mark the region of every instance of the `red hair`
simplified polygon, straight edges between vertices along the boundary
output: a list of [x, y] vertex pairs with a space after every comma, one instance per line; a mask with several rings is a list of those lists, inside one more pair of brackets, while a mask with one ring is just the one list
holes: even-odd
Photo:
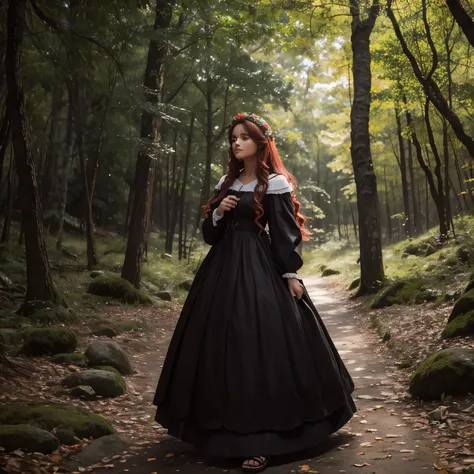
[[235, 156], [232, 149], [232, 135], [233, 129], [237, 124], [241, 123], [250, 137], [257, 145], [257, 178], [258, 182], [253, 193], [253, 204], [256, 214], [255, 223], [264, 232], [263, 226], [258, 222], [264, 213], [262, 202], [268, 187], [268, 178], [271, 173], [274, 173], [285, 176], [293, 188], [291, 195], [294, 207], [295, 216], [302, 233], [302, 239], [307, 241], [309, 233], [304, 227], [307, 218], [299, 212], [301, 206], [295, 196], [296, 180], [294, 176], [287, 171], [278, 153], [273, 137], [267, 138], [256, 124], [247, 120], [243, 119], [235, 122], [233, 127], [229, 129], [228, 137], [230, 145], [229, 148], [229, 156], [227, 174], [221, 186], [220, 192], [211, 198], [203, 208], [205, 218], [211, 209], [211, 205], [224, 197], [235, 179], [239, 177], [242, 164]]

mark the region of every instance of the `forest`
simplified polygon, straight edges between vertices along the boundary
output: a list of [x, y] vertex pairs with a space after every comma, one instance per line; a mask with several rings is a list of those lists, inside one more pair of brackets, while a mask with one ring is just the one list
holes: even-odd
[[[304, 260], [303, 279], [318, 282], [352, 311], [356, 325], [391, 369], [385, 377], [395, 385], [384, 410], [372, 406], [379, 398], [360, 391], [361, 415], [396, 408], [405, 429], [429, 433], [430, 469], [440, 472], [474, 472], [474, 4], [469, 0], [232, 0], [114, 0], [109, 2], [22, 0], [1, 0], [0, 57], [0, 468], [8, 472], [54, 473], [109, 470], [118, 473], [135, 458], [137, 473], [176, 469], [174, 448], [157, 446], [148, 459], [159, 459], [153, 468], [142, 452], [167, 434], [152, 424], [150, 387], [158, 375], [155, 349], [164, 355], [177, 318], [199, 266], [209, 250], [201, 236], [202, 211], [219, 179], [228, 172], [228, 124], [239, 111], [262, 115], [271, 126], [282, 161], [297, 180], [296, 193], [311, 236], [298, 249]], [[354, 452], [348, 472], [364, 471], [388, 460], [366, 462]], [[295, 461], [292, 470], [327, 473], [315, 456], [313, 462]], [[94, 442], [123, 435], [132, 441], [115, 440], [112, 447]], [[347, 435], [357, 441], [359, 427], [351, 425]], [[416, 458], [409, 448], [402, 456]]]

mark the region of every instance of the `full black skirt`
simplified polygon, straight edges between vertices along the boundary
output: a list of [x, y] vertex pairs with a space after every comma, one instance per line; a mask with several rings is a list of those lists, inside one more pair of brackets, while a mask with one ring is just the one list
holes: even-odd
[[275, 268], [268, 237], [249, 231], [231, 231], [211, 249], [198, 270], [179, 319], [168, 351], [154, 400], [157, 407], [156, 419], [171, 435], [190, 443], [209, 455], [234, 457], [241, 456], [282, 454], [312, 447], [343, 426], [356, 410], [351, 395], [354, 385], [323, 323], [306, 290], [302, 299], [298, 301], [290, 295], [286, 282]]

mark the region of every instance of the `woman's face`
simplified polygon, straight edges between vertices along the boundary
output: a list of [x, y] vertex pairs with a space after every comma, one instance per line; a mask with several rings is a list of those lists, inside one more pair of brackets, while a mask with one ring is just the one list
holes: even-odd
[[256, 156], [257, 149], [257, 145], [248, 134], [243, 124], [237, 124], [234, 128], [232, 132], [232, 149], [234, 154], [237, 159], [242, 160], [248, 159]]

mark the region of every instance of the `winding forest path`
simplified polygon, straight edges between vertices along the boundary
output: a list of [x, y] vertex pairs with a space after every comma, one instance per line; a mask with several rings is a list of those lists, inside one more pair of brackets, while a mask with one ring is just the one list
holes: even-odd
[[[405, 474], [409, 473], [434, 472], [435, 455], [426, 432], [417, 431], [410, 427], [404, 418], [409, 415], [396, 393], [404, 390], [392, 377], [393, 371], [392, 364], [387, 362], [378, 354], [376, 337], [361, 331], [357, 326], [355, 315], [321, 278], [307, 278], [304, 282], [356, 384], [355, 399], [358, 411], [351, 421], [341, 430], [329, 438], [326, 443], [311, 451], [273, 459], [266, 473], [276, 473], [308, 472], [313, 474], [348, 473]], [[155, 473], [164, 474], [239, 471], [239, 466], [234, 463], [226, 465], [211, 465], [190, 446], [165, 435], [158, 429], [154, 440], [120, 466], [116, 463], [114, 468], [106, 470], [110, 473], [146, 474]], [[158, 376], [156, 369], [162, 363], [175, 321], [169, 321], [169, 326], [162, 333], [157, 347], [140, 369], [144, 399], [149, 400], [150, 404], [145, 410], [153, 417], [154, 411], [151, 402]]]

